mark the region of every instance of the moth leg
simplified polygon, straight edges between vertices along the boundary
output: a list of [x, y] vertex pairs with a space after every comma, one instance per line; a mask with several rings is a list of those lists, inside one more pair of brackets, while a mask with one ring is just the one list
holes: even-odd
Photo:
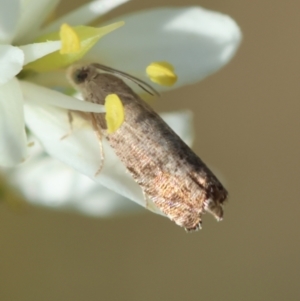
[[59, 139], [62, 140], [66, 138], [72, 134], [73, 132], [73, 120], [74, 122], [73, 114], [75, 114], [85, 120], [90, 120], [89, 113], [76, 111], [68, 110], [68, 115], [67, 113], [69, 125], [69, 131]]
[[64, 135], [60, 138], [60, 140], [64, 140], [66, 138], [70, 135], [72, 134], [73, 130], [73, 116], [71, 111], [69, 109], [68, 112], [68, 117], [69, 127], [69, 131]]
[[95, 174], [96, 177], [101, 171], [103, 167], [104, 163], [104, 154], [102, 140], [102, 135], [101, 130], [97, 124], [94, 114], [90, 114], [93, 128], [96, 135], [98, 139], [99, 145], [100, 155], [101, 159], [99, 168], [98, 169]]
[[146, 193], [142, 190], [145, 202], [145, 207], [146, 209], [151, 211], [155, 213], [157, 213], [157, 210], [158, 208]]
[[144, 198], [145, 202], [145, 208], [151, 211], [154, 211], [150, 209], [152, 209], [152, 207], [153, 204], [151, 204], [150, 198], [146, 195], [144, 191], [142, 191], [143, 193]]
[[202, 222], [201, 220], [193, 227], [186, 228], [188, 227], [186, 227], [184, 228], [186, 232], [192, 232], [197, 231], [202, 229]]

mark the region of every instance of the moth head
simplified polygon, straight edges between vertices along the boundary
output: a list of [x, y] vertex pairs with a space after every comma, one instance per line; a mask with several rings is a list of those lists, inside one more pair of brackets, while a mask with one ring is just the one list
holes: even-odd
[[70, 66], [67, 70], [67, 77], [70, 82], [75, 88], [79, 88], [88, 81], [96, 77], [103, 72], [112, 74], [118, 76], [123, 77], [135, 83], [136, 84], [149, 94], [159, 96], [159, 93], [151, 86], [145, 82], [133, 76], [121, 71], [106, 66], [98, 63], [93, 63], [91, 64], [77, 64]]
[[88, 76], [88, 72], [90, 71], [86, 70], [88, 69], [83, 68], [79, 69], [75, 70], [75, 71], [72, 76], [73, 76], [73, 80], [76, 84], [80, 84], [84, 82]]
[[91, 69], [89, 65], [84, 65], [80, 64], [82, 65], [74, 65], [70, 66], [67, 70], [67, 77], [71, 84], [75, 87], [77, 87], [86, 82], [91, 77], [93, 72], [92, 67]]

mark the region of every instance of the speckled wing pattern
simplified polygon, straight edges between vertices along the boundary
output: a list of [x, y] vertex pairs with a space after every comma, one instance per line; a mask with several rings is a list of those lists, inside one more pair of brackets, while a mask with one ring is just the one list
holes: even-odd
[[151, 199], [158, 208], [177, 224], [189, 231], [199, 229], [201, 225], [201, 214], [205, 211], [212, 213], [219, 221], [223, 217], [223, 204], [227, 196], [227, 191], [201, 160], [160, 117], [156, 112], [137, 95], [119, 78], [113, 75], [100, 73], [89, 69], [89, 74], [81, 85], [81, 91], [86, 101], [103, 104], [106, 96], [113, 93], [117, 94], [123, 103], [125, 114], [125, 120], [119, 129], [112, 134], [108, 134], [104, 113], [91, 113], [95, 119], [99, 128], [129, 172], [142, 189], [145, 195]]

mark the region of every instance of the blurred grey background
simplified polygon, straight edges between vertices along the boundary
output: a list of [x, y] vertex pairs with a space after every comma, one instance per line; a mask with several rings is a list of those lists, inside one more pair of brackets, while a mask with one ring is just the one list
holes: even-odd
[[[299, 153], [300, 147], [299, 137], [300, 93], [299, 77], [300, 67], [300, 2], [291, 0], [282, 1], [270, 0], [227, 0], [182, 1], [178, 0], [144, 0], [130, 2], [107, 16], [114, 17], [124, 13], [150, 7], [166, 5], [199, 5], [231, 15], [241, 27], [244, 35], [244, 41], [233, 61], [219, 72], [198, 84], [168, 93], [154, 104], [158, 112], [189, 108], [195, 112], [196, 139], [194, 148], [204, 161], [218, 169], [224, 177], [230, 194], [223, 223], [217, 223], [209, 216], [204, 216], [204, 230], [194, 234], [188, 234], [167, 219], [145, 211], [140, 214], [105, 220], [29, 207], [17, 212], [4, 204], [0, 205], [0, 300], [56, 300], [132, 300], [170, 300], [174, 301], [185, 300], [300, 300], [300, 287], [298, 283], [300, 276], [298, 220], [300, 209], [299, 177], [300, 167]], [[63, 1], [60, 13], [79, 5], [79, 1]]]

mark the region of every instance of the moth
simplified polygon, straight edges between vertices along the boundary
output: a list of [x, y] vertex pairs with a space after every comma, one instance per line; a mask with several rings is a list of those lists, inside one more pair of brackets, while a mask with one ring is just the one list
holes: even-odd
[[124, 122], [115, 132], [109, 133], [104, 113], [89, 113], [94, 128], [100, 135], [105, 137], [113, 150], [126, 167], [128, 171], [141, 188], [145, 197], [150, 199], [162, 212], [178, 225], [189, 231], [201, 229], [201, 218], [203, 213], [210, 212], [217, 220], [221, 220], [223, 216], [223, 206], [228, 194], [226, 190], [216, 177], [201, 160], [162, 119], [150, 106], [146, 103], [118, 76], [122, 76], [131, 80], [150, 93], [155, 95], [155, 90], [149, 85], [130, 75], [97, 63], [82, 65], [75, 65], [68, 68], [67, 75], [72, 85], [82, 94], [85, 101], [104, 105], [106, 96], [110, 94], [117, 94], [123, 104], [125, 116]]

